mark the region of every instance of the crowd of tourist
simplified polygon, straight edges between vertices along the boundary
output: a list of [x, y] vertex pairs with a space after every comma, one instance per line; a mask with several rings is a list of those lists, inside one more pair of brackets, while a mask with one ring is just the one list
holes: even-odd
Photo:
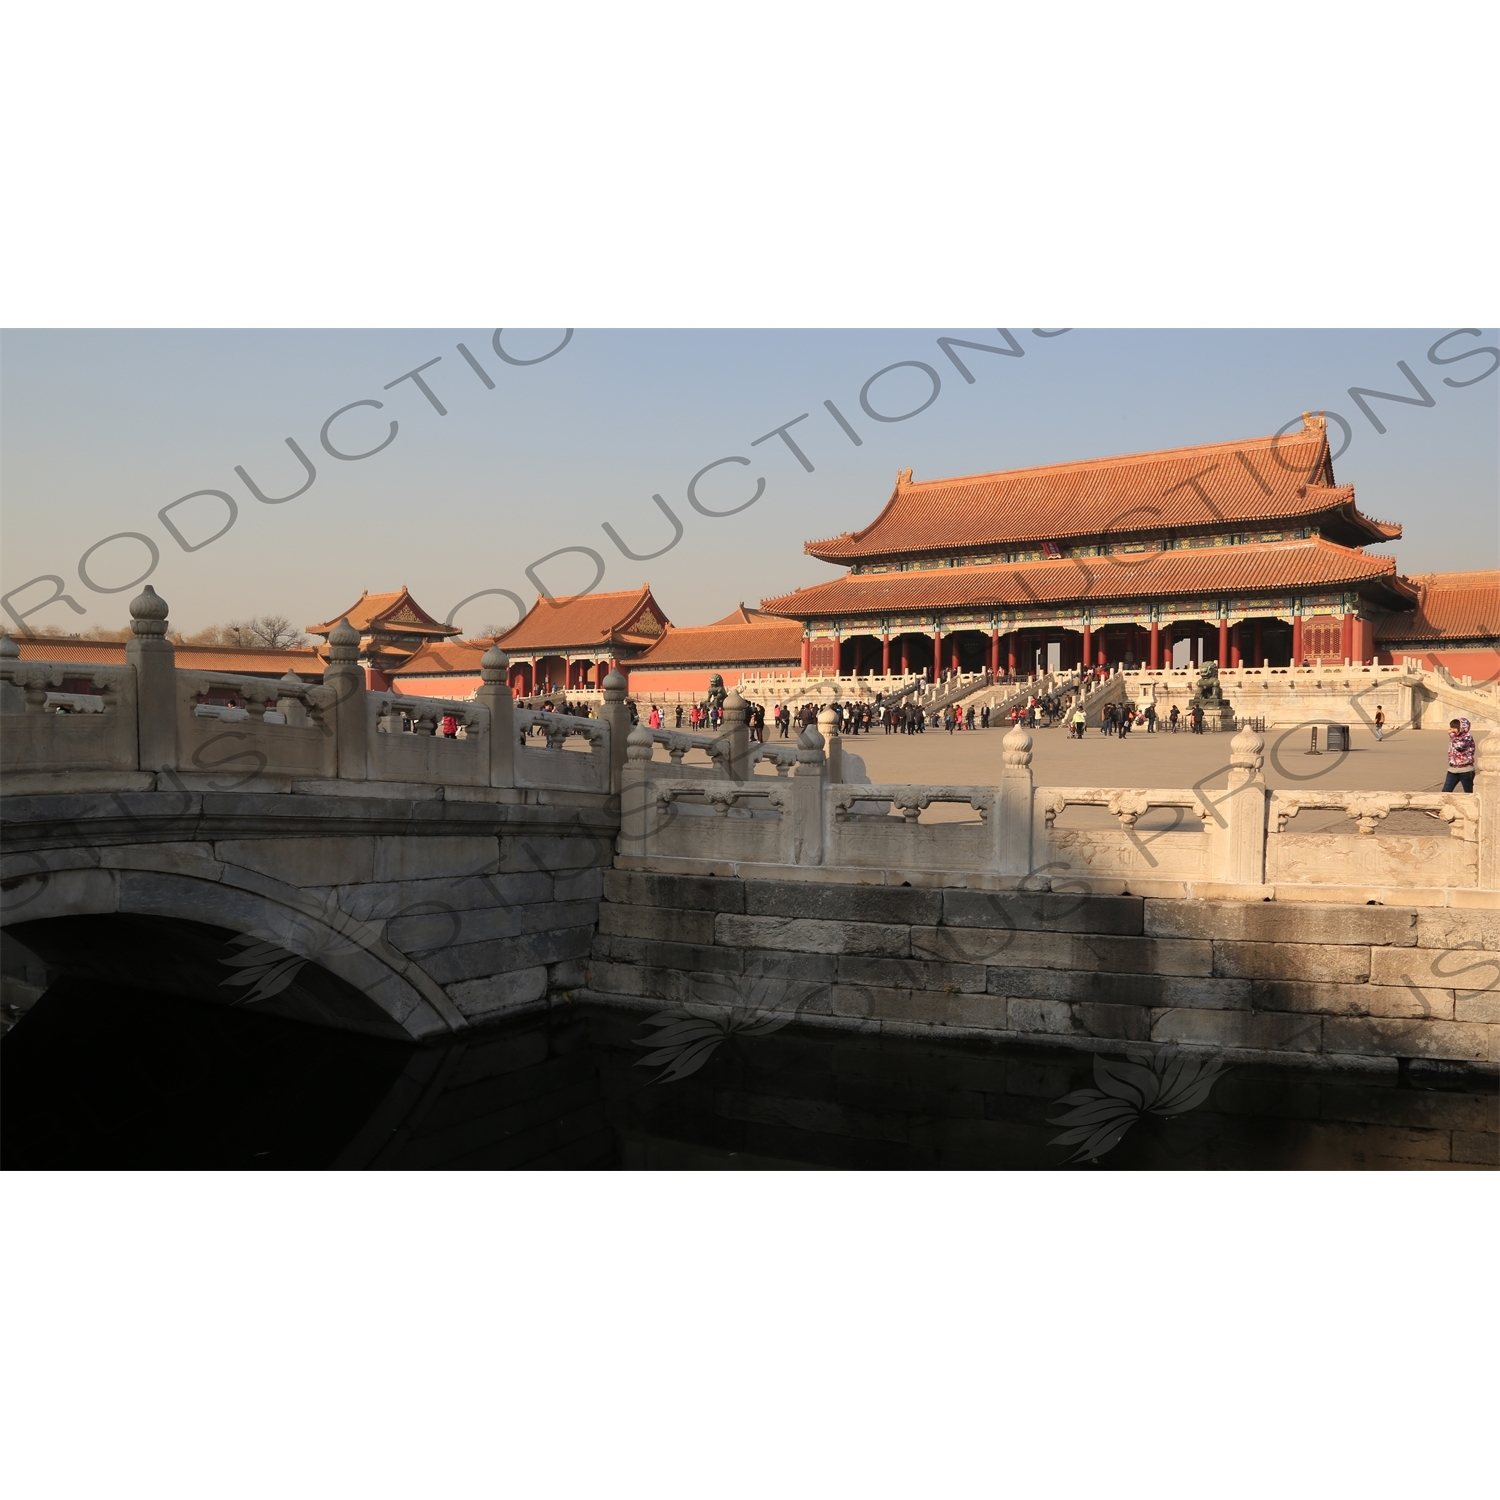
[[[752, 742], [765, 743], [768, 718], [780, 739], [794, 738], [805, 727], [815, 727], [824, 706], [833, 708], [837, 732], [848, 737], [879, 732], [886, 734], [921, 734], [931, 730], [950, 734], [991, 728], [993, 723], [1033, 728], [1064, 724], [1070, 738], [1083, 739], [1089, 719], [1076, 692], [1034, 694], [997, 719], [991, 704], [926, 709], [911, 701], [835, 701], [828, 705], [775, 703], [769, 712], [764, 704], [747, 702], [747, 724]], [[1174, 704], [1160, 717], [1153, 701], [1141, 707], [1129, 702], [1108, 702], [1101, 708], [1098, 727], [1101, 735], [1122, 740], [1134, 731], [1204, 734], [1206, 718], [1197, 703], [1184, 711]], [[717, 733], [723, 725], [723, 703], [708, 701], [664, 707], [653, 703], [646, 706], [643, 721], [652, 729], [672, 728], [697, 733]], [[543, 701], [541, 710], [590, 718], [596, 714], [593, 704], [571, 704], [562, 697]], [[1083, 669], [1076, 674], [1077, 687], [1085, 690], [1110, 674], [1102, 667], [1095, 674]], [[642, 722], [643, 711], [633, 698], [625, 700], [632, 725]], [[443, 720], [443, 734], [457, 732], [450, 719]]]

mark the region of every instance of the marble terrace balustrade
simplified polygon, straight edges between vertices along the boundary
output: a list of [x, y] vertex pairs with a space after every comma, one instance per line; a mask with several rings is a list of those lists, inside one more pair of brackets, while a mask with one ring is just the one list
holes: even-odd
[[[133, 633], [124, 667], [23, 660], [10, 637], [0, 638], [0, 763], [8, 793], [159, 790], [334, 791], [351, 784], [616, 791], [628, 722], [623, 678], [607, 682], [600, 718], [585, 718], [516, 708], [505, 678], [509, 660], [495, 647], [483, 657], [481, 686], [473, 701], [461, 702], [367, 691], [357, 632], [343, 622], [330, 634], [328, 668], [322, 685], [306, 684], [289, 672], [279, 680], [178, 668], [167, 632], [167, 604], [149, 587], [131, 606]], [[443, 719], [452, 718], [457, 733], [442, 734]]]
[[[1033, 786], [1030, 735], [1017, 727], [1006, 734], [998, 786], [877, 785], [841, 775], [845, 753], [829, 712], [800, 736], [795, 751], [743, 744], [743, 708], [734, 694], [726, 705], [725, 732], [712, 766], [676, 769], [650, 758], [663, 733], [638, 728], [630, 735], [622, 781], [618, 868], [703, 875], [834, 880], [860, 884], [936, 886], [1246, 900], [1306, 900], [1494, 907], [1500, 904], [1500, 769], [1494, 740], [1480, 739], [1475, 793], [1272, 792], [1262, 779], [1264, 740], [1248, 729], [1233, 737], [1228, 788], [1140, 789]], [[1391, 811], [1426, 812], [1446, 826], [1432, 836], [1380, 831]], [[1343, 812], [1349, 822], [1318, 831], [1297, 831], [1297, 814], [1313, 810]], [[924, 823], [922, 812], [937, 803], [964, 803], [972, 817]], [[1118, 827], [1076, 826], [1065, 817], [1070, 808], [1100, 809]]]

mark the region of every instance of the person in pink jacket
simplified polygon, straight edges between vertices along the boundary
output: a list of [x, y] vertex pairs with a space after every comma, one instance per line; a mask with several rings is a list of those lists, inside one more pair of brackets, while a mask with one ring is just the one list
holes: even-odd
[[1450, 792], [1457, 790], [1472, 794], [1475, 763], [1475, 745], [1470, 722], [1468, 718], [1458, 718], [1450, 721], [1449, 730], [1448, 769], [1443, 791]]

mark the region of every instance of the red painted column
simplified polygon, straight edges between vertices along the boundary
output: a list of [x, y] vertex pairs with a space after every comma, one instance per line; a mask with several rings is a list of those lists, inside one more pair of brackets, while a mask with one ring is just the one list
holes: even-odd
[[956, 673], [960, 670], [959, 649], [956, 632], [950, 637], [951, 643], [951, 668]]
[[802, 641], [801, 664], [804, 674], [810, 672], [811, 664], [811, 639], [805, 636]]
[[901, 672], [903, 676], [909, 675], [909, 656], [907, 636], [903, 633], [900, 638], [900, 654]]
[[1085, 667], [1092, 667], [1094, 663], [1092, 659], [1092, 626], [1086, 622], [1083, 628], [1082, 645], [1082, 662]]
[[1263, 620], [1258, 618], [1254, 621], [1253, 630], [1253, 657], [1252, 666], [1261, 667], [1265, 666], [1263, 643]]
[[1222, 668], [1228, 665], [1228, 623], [1226, 619], [1221, 618], [1219, 624], [1218, 665]]
[[1303, 638], [1302, 617], [1299, 613], [1293, 617], [1292, 625], [1293, 629], [1292, 656], [1291, 666], [1296, 667], [1301, 665], [1304, 653], [1303, 648]]
[[999, 676], [999, 633], [997, 629], [992, 629], [990, 633], [990, 672], [992, 679]]
[[1244, 626], [1243, 621], [1234, 627], [1230, 648], [1230, 666], [1237, 668], [1242, 665], [1242, 646]]
[[882, 635], [882, 675], [888, 677], [890, 673], [890, 641], [888, 635]]
[[1018, 632], [1012, 631], [1007, 633], [1007, 669], [1010, 676], [1015, 677], [1017, 670], [1017, 640]]
[[1159, 622], [1153, 621], [1150, 628], [1149, 667], [1152, 671], [1159, 670], [1161, 662], [1160, 653], [1160, 631]]
[[931, 632], [933, 640], [933, 656], [932, 679], [935, 683], [941, 675], [942, 669], [941, 657], [942, 635], [941, 629], [935, 629]]
[[1347, 613], [1342, 617], [1341, 640], [1341, 657], [1345, 664], [1349, 663], [1354, 655], [1354, 618], [1352, 614]]

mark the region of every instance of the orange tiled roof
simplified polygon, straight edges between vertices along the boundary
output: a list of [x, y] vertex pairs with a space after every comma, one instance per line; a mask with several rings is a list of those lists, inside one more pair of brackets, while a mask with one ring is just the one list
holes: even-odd
[[1337, 539], [1357, 544], [1400, 537], [1401, 526], [1365, 518], [1355, 507], [1352, 486], [1335, 486], [1324, 421], [1309, 416], [1302, 431], [1282, 438], [1267, 437], [986, 474], [913, 482], [910, 469], [902, 471], [886, 508], [864, 529], [805, 544], [806, 553], [836, 562], [966, 548], [988, 548], [1039, 541], [1248, 522], [1280, 523], [1330, 512]]
[[651, 595], [649, 583], [636, 590], [570, 596], [540, 597], [524, 618], [508, 632], [496, 639], [506, 652], [567, 651], [611, 644], [645, 647], [654, 643], [671, 625]]
[[481, 658], [493, 643], [490, 638], [476, 641], [455, 641], [427, 642], [400, 665], [389, 672], [388, 676], [437, 676], [451, 674], [475, 675], [480, 672]]
[[1376, 639], [1403, 642], [1469, 639], [1500, 639], [1500, 569], [1467, 572], [1414, 575], [1405, 580], [1418, 590], [1417, 610], [1386, 616], [1377, 623]]
[[[241, 648], [174, 644], [175, 662], [179, 669], [194, 669], [251, 675], [283, 675], [290, 669], [304, 680], [320, 679], [325, 671], [324, 661], [316, 648]], [[21, 660], [39, 660], [87, 664], [123, 665], [126, 659], [124, 641], [92, 641], [46, 637], [18, 637]]]
[[1326, 587], [1372, 581], [1381, 583], [1389, 604], [1397, 607], [1410, 593], [1395, 575], [1395, 559], [1365, 554], [1315, 538], [1293, 542], [1142, 553], [1136, 556], [1049, 560], [1005, 565], [843, 577], [761, 602], [764, 610], [795, 618], [985, 607], [1020, 607], [1038, 603]]
[[443, 625], [420, 607], [404, 586], [397, 591], [373, 594], [364, 592], [356, 603], [347, 610], [320, 624], [306, 626], [308, 633], [325, 635], [333, 630], [342, 618], [347, 617], [351, 626], [363, 632], [378, 628], [397, 633], [428, 634], [451, 636], [460, 634], [459, 627]]
[[765, 664], [797, 664], [801, 655], [802, 626], [797, 622], [756, 611], [741, 609], [720, 622], [705, 626], [670, 629], [663, 638], [632, 663], [632, 670], [657, 666], [711, 666]]

